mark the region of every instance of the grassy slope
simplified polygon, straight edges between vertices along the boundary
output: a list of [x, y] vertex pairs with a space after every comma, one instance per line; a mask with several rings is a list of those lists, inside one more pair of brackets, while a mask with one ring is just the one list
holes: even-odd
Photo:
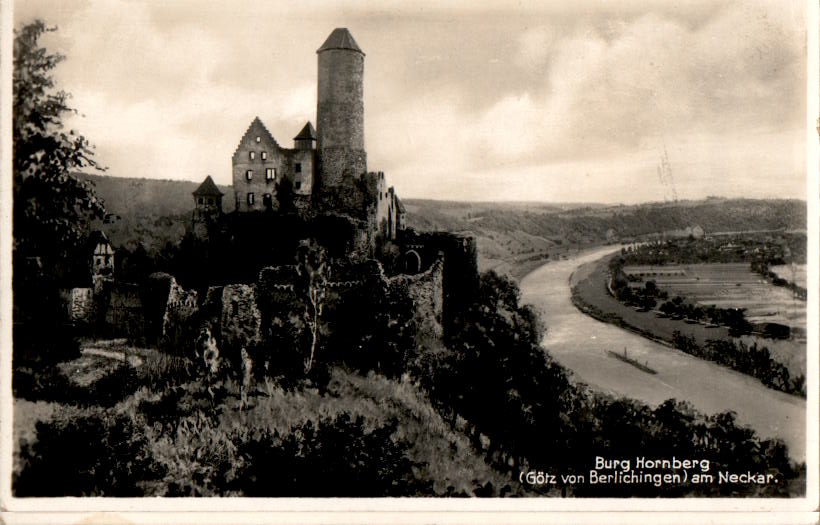
[[396, 418], [399, 423], [396, 438], [404, 438], [414, 445], [406, 452], [412, 460], [423, 465], [419, 478], [433, 481], [435, 494], [444, 494], [450, 485], [458, 492], [462, 490], [469, 494], [475, 487], [474, 480], [491, 481], [494, 486], [499, 488], [506, 484], [519, 485], [486, 465], [481, 452], [473, 448], [467, 436], [452, 429], [434, 409], [427, 398], [413, 385], [404, 381], [393, 380], [371, 373], [366, 377], [335, 368], [325, 396], [312, 389], [290, 392], [274, 387], [264, 396], [257, 398], [256, 405], [247, 415], [249, 425], [263, 425], [285, 430], [301, 422], [344, 412], [363, 416], [366, 421], [375, 424]]
[[[365, 377], [337, 368], [333, 370], [325, 394], [313, 388], [284, 389], [274, 384], [259, 384], [248, 408], [240, 410], [236, 396], [223, 400], [219, 426], [224, 435], [237, 426], [246, 428], [275, 429], [286, 435], [299, 424], [309, 421], [314, 422], [346, 412], [354, 416], [361, 415], [369, 426], [379, 427], [394, 419], [398, 422], [395, 438], [414, 444], [406, 452], [407, 456], [421, 467], [417, 478], [432, 481], [435, 494], [442, 495], [450, 491], [471, 494], [476, 487], [490, 481], [496, 491], [508, 484], [516, 492], [520, 485], [485, 464], [483, 453], [475, 449], [466, 435], [453, 429], [435, 410], [422, 392], [409, 382], [391, 379], [371, 373]], [[94, 405], [82, 408], [55, 402], [18, 399], [14, 400], [14, 466], [17, 473], [20, 469], [20, 450], [23, 444], [37, 440], [35, 426], [38, 421], [48, 421], [60, 414], [70, 413], [78, 417], [105, 409]], [[110, 373], [119, 364], [117, 360], [85, 355], [60, 365], [59, 369], [73, 384], [94, 390], [94, 385], [82, 380], [86, 376], [94, 376], [97, 380]], [[126, 414], [139, 421], [139, 405], [141, 400], [150, 399], [160, 393], [143, 388], [129, 395], [114, 407], [114, 411]], [[145, 365], [159, 353], [155, 350], [130, 347], [121, 339], [101, 343], [115, 355], [126, 349], [130, 355], [139, 355]], [[83, 347], [101, 346], [98, 342], [86, 341]], [[157, 443], [156, 454], [163, 454], [163, 444]]]

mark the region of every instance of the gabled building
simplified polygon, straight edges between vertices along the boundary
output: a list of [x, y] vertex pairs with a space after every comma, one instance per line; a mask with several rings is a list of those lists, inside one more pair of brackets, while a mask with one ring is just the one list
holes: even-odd
[[114, 270], [114, 250], [110, 242], [106, 236], [102, 231], [96, 230], [90, 234], [89, 243], [92, 251], [91, 270], [92, 277], [99, 276], [109, 276], [113, 274]]
[[315, 170], [315, 130], [310, 122], [306, 123], [303, 129], [294, 139], [294, 148], [282, 148], [257, 116], [251, 123], [234, 152], [232, 161], [233, 173], [233, 186], [236, 209], [239, 212], [278, 210], [280, 204], [277, 193], [282, 184], [288, 184], [297, 198], [309, 196], [312, 192]]

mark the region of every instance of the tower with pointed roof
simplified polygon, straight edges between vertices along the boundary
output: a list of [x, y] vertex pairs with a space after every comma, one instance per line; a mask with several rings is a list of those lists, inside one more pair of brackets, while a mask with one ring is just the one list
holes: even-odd
[[[364, 136], [364, 103], [363, 94], [364, 54], [347, 28], [335, 28], [317, 52], [318, 56], [317, 117], [317, 146], [320, 175], [317, 182], [320, 197], [332, 197], [332, 193], [351, 184], [367, 172]], [[336, 199], [326, 198], [337, 205]]]
[[196, 236], [202, 239], [207, 238], [214, 227], [218, 224], [222, 214], [222, 200], [223, 194], [216, 185], [209, 174], [196, 190], [192, 193], [194, 200], [194, 208], [192, 222], [193, 231]]
[[217, 215], [222, 214], [222, 198], [224, 194], [217, 187], [210, 175], [208, 175], [201, 185], [192, 193], [195, 202], [194, 213], [194, 219], [206, 216]]

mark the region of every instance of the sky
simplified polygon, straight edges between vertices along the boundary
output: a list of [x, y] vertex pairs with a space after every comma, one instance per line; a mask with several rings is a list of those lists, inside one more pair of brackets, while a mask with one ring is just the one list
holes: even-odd
[[[231, 184], [231, 154], [254, 117], [259, 116], [282, 146], [287, 148], [306, 121], [316, 122], [316, 50], [335, 27], [347, 27], [365, 53], [365, 139], [370, 171], [382, 171], [401, 197], [455, 200], [629, 203], [722, 196], [806, 198], [806, 13], [803, 1], [637, 1], [473, 2], [457, 0], [438, 2], [355, 1], [345, 2], [204, 1], [18, 0], [14, 6], [14, 27], [39, 17], [59, 29], [41, 40], [49, 49], [67, 56], [55, 73], [57, 85], [70, 93], [79, 114], [65, 122], [96, 144], [96, 156], [110, 175], [200, 181], [210, 174], [218, 184]], [[660, 176], [658, 169], [666, 155], [669, 169]]]

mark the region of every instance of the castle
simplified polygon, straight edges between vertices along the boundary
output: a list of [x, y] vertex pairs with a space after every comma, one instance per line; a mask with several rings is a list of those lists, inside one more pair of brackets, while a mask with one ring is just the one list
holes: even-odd
[[[232, 155], [232, 183], [236, 213], [269, 212], [296, 212], [308, 218], [324, 215], [344, 217], [353, 223], [360, 236], [357, 246], [371, 253], [379, 241], [395, 240], [403, 225], [404, 209], [393, 188], [387, 187], [383, 172], [368, 172], [364, 139], [364, 109], [363, 94], [364, 54], [347, 28], [336, 28], [318, 50], [318, 90], [316, 120], [317, 128], [309, 121], [294, 138], [293, 148], [282, 148], [258, 117], [253, 119]], [[205, 220], [221, 213], [222, 194], [209, 176], [193, 194], [195, 200], [194, 221], [196, 230]]]
[[[382, 172], [368, 172], [364, 142], [363, 71], [365, 56], [347, 29], [335, 29], [318, 51], [317, 128], [308, 121], [294, 139], [294, 148], [282, 148], [260, 120], [255, 117], [241, 139], [232, 157], [232, 189], [235, 208], [231, 214], [222, 212], [223, 193], [209, 175], [193, 193], [192, 235], [187, 237], [186, 257], [175, 275], [156, 272], [140, 283], [123, 283], [113, 272], [114, 251], [104, 236], [98, 237], [93, 258], [93, 288], [75, 288], [66, 292], [69, 320], [91, 331], [122, 336], [181, 355], [189, 355], [204, 333], [229, 361], [236, 361], [242, 349], [253, 349], [266, 360], [285, 359], [282, 348], [292, 347], [294, 356], [304, 345], [311, 311], [325, 327], [323, 337], [331, 359], [332, 349], [359, 348], [373, 337], [354, 335], [372, 329], [410, 333], [417, 344], [454, 333], [455, 322], [468, 306], [478, 285], [475, 239], [447, 232], [417, 232], [405, 227], [405, 209]], [[295, 256], [310, 245], [319, 246], [328, 259], [328, 270], [319, 282], [308, 282], [306, 266]], [[322, 314], [318, 313], [311, 290], [322, 295]]]

